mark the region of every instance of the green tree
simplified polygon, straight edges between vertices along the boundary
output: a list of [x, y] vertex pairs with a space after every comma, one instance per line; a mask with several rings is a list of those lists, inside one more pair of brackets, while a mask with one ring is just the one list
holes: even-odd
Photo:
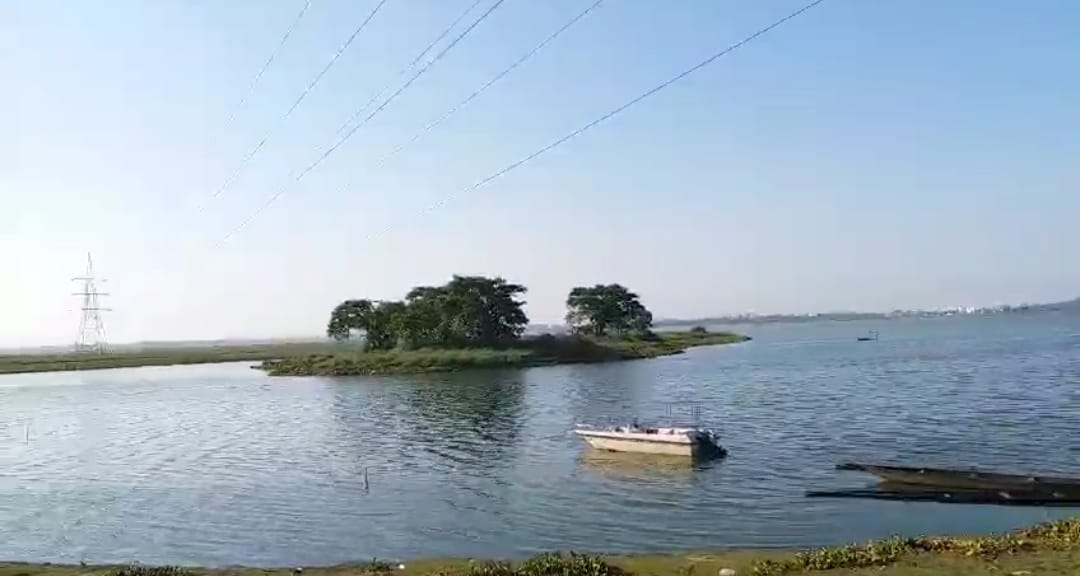
[[384, 301], [376, 304], [369, 317], [369, 321], [366, 327], [365, 340], [366, 349], [377, 350], [387, 350], [397, 346], [401, 338], [401, 324], [407, 308], [403, 302], [397, 301]]
[[406, 310], [402, 317], [401, 329], [402, 343], [405, 347], [416, 348], [450, 344], [453, 340], [450, 322], [448, 317], [449, 311], [447, 307], [445, 289], [433, 287], [417, 287], [410, 291], [406, 297]]
[[639, 296], [618, 284], [598, 285], [590, 287], [576, 287], [571, 290], [566, 302], [567, 310], [566, 321], [574, 332], [599, 336], [610, 334], [643, 334], [649, 332], [652, 324], [652, 314], [640, 303]]
[[478, 276], [455, 276], [445, 287], [444, 305], [450, 319], [454, 337], [470, 344], [489, 345], [500, 345], [519, 338], [528, 324], [528, 319], [523, 310], [523, 301], [518, 300], [517, 296], [526, 292], [525, 286], [509, 283], [501, 278], [489, 278]]
[[366, 330], [374, 305], [370, 300], [361, 299], [359, 300], [346, 300], [333, 309], [327, 329], [327, 336], [336, 340], [345, 340], [350, 338], [353, 330], [360, 331]]
[[365, 299], [345, 300], [332, 311], [326, 334], [336, 340], [346, 340], [352, 337], [354, 331], [363, 334], [365, 349], [387, 349], [396, 346], [399, 335], [398, 325], [405, 306], [400, 302], [375, 302]]
[[369, 300], [347, 300], [333, 310], [327, 332], [334, 339], [348, 339], [353, 331], [363, 332], [367, 349], [387, 349], [397, 346], [412, 348], [439, 346], [503, 345], [519, 338], [529, 321], [523, 310], [524, 302], [517, 297], [527, 291], [524, 286], [508, 283], [504, 279], [456, 275], [446, 285], [434, 287], [423, 286], [412, 289], [402, 302], [373, 302]]

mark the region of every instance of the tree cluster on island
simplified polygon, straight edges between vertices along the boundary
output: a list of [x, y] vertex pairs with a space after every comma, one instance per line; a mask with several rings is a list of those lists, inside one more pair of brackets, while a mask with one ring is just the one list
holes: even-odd
[[[527, 291], [526, 287], [499, 278], [455, 275], [447, 284], [433, 287], [425, 286], [413, 288], [401, 301], [379, 301], [366, 299], [346, 300], [332, 310], [326, 335], [340, 341], [361, 337], [366, 350], [434, 348], [499, 347], [511, 345], [520, 340], [529, 321], [523, 309], [525, 302], [519, 298]], [[611, 336], [645, 336], [651, 334], [652, 314], [641, 303], [637, 294], [618, 284], [573, 288], [568, 295], [566, 323], [575, 334], [598, 337]]]

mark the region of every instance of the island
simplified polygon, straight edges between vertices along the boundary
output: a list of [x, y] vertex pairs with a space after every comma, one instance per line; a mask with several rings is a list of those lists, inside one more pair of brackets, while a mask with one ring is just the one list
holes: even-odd
[[697, 327], [681, 331], [653, 328], [652, 313], [642, 305], [638, 296], [619, 284], [573, 288], [567, 299], [567, 329], [550, 330], [546, 333], [526, 334], [529, 322], [520, 297], [527, 289], [495, 277], [457, 276], [442, 286], [413, 288], [402, 301], [346, 300], [332, 310], [324, 339], [300, 341], [275, 341], [164, 342], [121, 345], [105, 351], [43, 350], [0, 354], [0, 374], [87, 370], [248, 361], [272, 375], [346, 375], [418, 373], [472, 368], [525, 367], [569, 363], [588, 363], [640, 359], [680, 353], [691, 347], [734, 343], [749, 340], [747, 336]]
[[641, 303], [639, 296], [620, 284], [602, 284], [572, 288], [566, 301], [568, 334], [523, 335], [528, 322], [520, 297], [527, 289], [502, 278], [456, 275], [444, 285], [415, 287], [401, 301], [345, 300], [331, 311], [326, 334], [340, 343], [355, 342], [353, 347], [341, 347], [330, 353], [297, 355], [263, 361], [260, 367], [273, 376], [340, 376], [436, 372], [475, 368], [526, 367], [559, 364], [604, 362], [650, 358], [681, 353], [693, 346], [728, 344], [750, 340], [747, 336], [726, 332], [711, 332], [700, 326], [687, 331], [653, 331], [652, 313]]

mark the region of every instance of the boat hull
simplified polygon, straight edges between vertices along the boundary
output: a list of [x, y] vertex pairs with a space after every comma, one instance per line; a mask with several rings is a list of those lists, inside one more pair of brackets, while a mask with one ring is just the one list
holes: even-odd
[[1041, 477], [959, 470], [927, 468], [917, 468], [851, 463], [846, 463], [838, 466], [840, 470], [860, 471], [875, 475], [887, 482], [897, 484], [973, 490], [1005, 490], [1021, 492], [1033, 492], [1053, 494], [1063, 497], [1080, 498], [1080, 479]]
[[584, 440], [591, 446], [598, 449], [616, 452], [626, 452], [683, 456], [693, 456], [699, 454], [701, 450], [698, 443], [674, 443], [632, 439], [592, 436], [583, 435]]

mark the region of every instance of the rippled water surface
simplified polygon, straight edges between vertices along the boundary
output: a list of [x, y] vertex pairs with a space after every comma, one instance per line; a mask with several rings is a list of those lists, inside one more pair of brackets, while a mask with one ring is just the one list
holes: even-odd
[[[161, 562], [270, 565], [325, 564], [369, 558], [452, 555], [512, 556], [550, 549], [588, 549], [614, 552], [736, 546], [798, 546], [840, 542], [898, 533], [967, 532], [1005, 529], [1071, 511], [803, 498], [805, 489], [866, 485], [868, 478], [832, 470], [837, 460], [854, 459], [1080, 474], [1080, 317], [1030, 316], [744, 327], [755, 341], [648, 361], [405, 378], [269, 378], [241, 364], [0, 376], [0, 558], [16, 560]], [[721, 429], [730, 457], [707, 465], [594, 454], [568, 433], [577, 422], [668, 418], [668, 414]], [[879, 342], [855, 343], [870, 328], [882, 332]]]

